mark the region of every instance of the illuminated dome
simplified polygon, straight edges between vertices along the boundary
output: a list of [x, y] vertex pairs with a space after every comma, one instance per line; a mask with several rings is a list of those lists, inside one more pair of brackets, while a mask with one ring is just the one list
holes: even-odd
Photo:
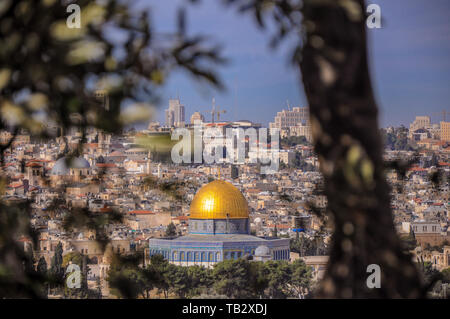
[[238, 189], [230, 183], [220, 180], [216, 180], [204, 186], [198, 191], [193, 200], [190, 207], [190, 219], [227, 219], [227, 214], [229, 219], [249, 218], [249, 211], [246, 199], [244, 197]]

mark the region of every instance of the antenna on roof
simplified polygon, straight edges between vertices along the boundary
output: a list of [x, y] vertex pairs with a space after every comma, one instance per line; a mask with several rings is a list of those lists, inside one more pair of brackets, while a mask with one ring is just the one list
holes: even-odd
[[286, 100], [288, 109], [289, 112], [290, 110], [290, 105], [289, 100]]

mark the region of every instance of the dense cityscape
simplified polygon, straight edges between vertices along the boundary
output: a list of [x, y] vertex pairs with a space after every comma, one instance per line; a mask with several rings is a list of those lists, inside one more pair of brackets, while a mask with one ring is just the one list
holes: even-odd
[[[246, 153], [244, 162], [236, 164], [225, 159], [219, 163], [173, 164], [169, 150], [154, 142], [158, 139], [170, 144], [170, 134], [178, 127], [193, 131], [194, 127], [226, 129], [261, 129], [263, 125], [246, 120], [226, 121], [220, 119], [221, 110], [214, 105], [208, 114], [194, 113], [187, 122], [184, 104], [177, 98], [169, 100], [164, 123], [151, 122], [145, 130], [128, 129], [121, 134], [113, 135], [98, 129], [88, 129], [84, 137], [78, 129], [65, 131], [58, 127], [54, 127], [55, 137], [48, 140], [37, 139], [25, 131], [19, 132], [4, 154], [2, 169], [7, 178], [2, 188], [3, 198], [7, 203], [29, 202], [32, 209], [31, 221], [37, 232], [37, 248], [30, 237], [16, 238], [33, 259], [36, 271], [58, 274], [67, 281], [71, 271], [66, 270], [73, 264], [79, 267], [83, 289], [76, 286], [61, 289], [48, 283], [46, 294], [49, 298], [80, 297], [79, 291], [83, 290], [84, 297], [109, 298], [124, 297], [117, 292], [115, 278], [125, 275], [119, 259], [139, 255], [135, 269], [129, 268], [128, 278], [143, 275], [138, 271], [153, 269], [153, 279], [140, 278], [140, 290], [133, 296], [147, 298], [184, 298], [193, 296], [307, 298], [325, 272], [333, 229], [326, 215], [327, 199], [321, 192], [323, 181], [319, 169], [319, 161], [312, 148], [312, 134], [307, 107], [287, 107], [276, 114], [268, 129], [279, 134], [279, 142], [273, 140], [268, 143], [277, 152], [280, 169], [270, 174], [261, 174], [261, 164], [254, 160], [251, 150]], [[445, 298], [450, 277], [449, 189], [450, 157], [450, 122], [446, 122], [444, 111], [438, 123], [432, 123], [430, 116], [420, 115], [407, 127], [389, 127], [381, 129], [385, 144], [385, 158], [395, 226], [414, 262], [423, 270], [425, 277], [440, 271], [445, 276], [432, 292], [434, 297]], [[239, 266], [252, 274], [251, 264], [259, 265], [271, 282], [251, 290], [246, 282], [234, 282], [228, 276], [236, 276]], [[73, 214], [96, 222], [87, 226], [68, 222]], [[97, 97], [107, 109], [109, 102], [107, 94], [98, 91]], [[0, 135], [2, 143], [11, 139], [12, 133], [5, 130]], [[242, 137], [245, 144], [249, 148], [248, 138]]]

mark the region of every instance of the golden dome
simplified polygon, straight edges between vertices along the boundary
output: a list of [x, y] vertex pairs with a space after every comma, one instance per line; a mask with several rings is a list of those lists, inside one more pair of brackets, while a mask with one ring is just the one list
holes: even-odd
[[216, 180], [204, 186], [198, 191], [193, 200], [190, 207], [190, 219], [226, 219], [228, 213], [228, 218], [232, 219], [241, 218], [249, 218], [249, 211], [246, 199], [238, 189], [230, 183], [220, 180]]

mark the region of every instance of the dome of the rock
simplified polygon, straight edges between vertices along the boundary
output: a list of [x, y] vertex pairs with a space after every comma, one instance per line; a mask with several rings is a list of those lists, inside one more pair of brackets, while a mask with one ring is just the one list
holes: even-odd
[[228, 219], [249, 218], [249, 210], [247, 202], [241, 192], [234, 186], [231, 183], [220, 180], [216, 180], [204, 186], [198, 191], [193, 200], [190, 207], [190, 219]]

